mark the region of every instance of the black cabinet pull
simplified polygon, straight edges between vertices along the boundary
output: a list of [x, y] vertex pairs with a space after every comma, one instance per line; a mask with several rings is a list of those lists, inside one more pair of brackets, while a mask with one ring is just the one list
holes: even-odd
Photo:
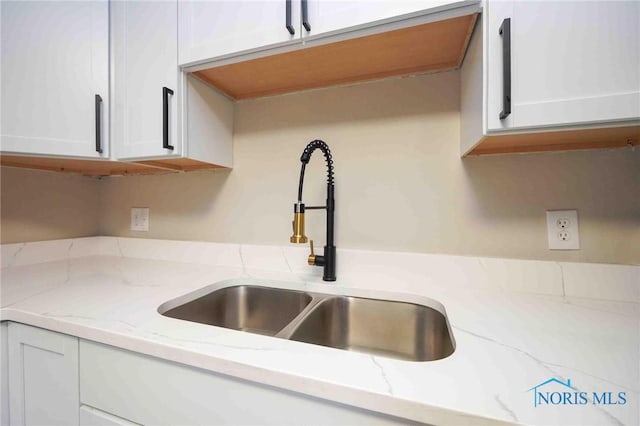
[[169, 144], [169, 96], [174, 94], [173, 90], [163, 86], [163, 148], [172, 150], [175, 148]]
[[99, 153], [103, 153], [101, 141], [101, 109], [102, 99], [100, 95], [96, 93], [95, 98], [95, 150]]
[[510, 17], [503, 20], [501, 27], [500, 25], [499, 33], [502, 37], [503, 59], [503, 109], [500, 113], [499, 117], [501, 121], [511, 114], [511, 42], [510, 21]]
[[308, 17], [308, 13], [307, 0], [301, 0], [302, 16], [302, 23], [304, 27], [307, 31], [311, 31], [311, 28]]
[[292, 9], [291, 0], [285, 0], [286, 2], [286, 17], [285, 22], [286, 28], [291, 35], [295, 35], [295, 30], [293, 26], [292, 25]]

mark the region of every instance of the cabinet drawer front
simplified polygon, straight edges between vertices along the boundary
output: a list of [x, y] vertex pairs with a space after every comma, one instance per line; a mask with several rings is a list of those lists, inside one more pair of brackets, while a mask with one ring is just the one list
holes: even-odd
[[160, 425], [214, 424], [218, 425], [259, 424], [281, 425], [286, 424], [365, 424], [369, 425], [386, 424], [408, 424], [401, 419], [342, 405], [247, 381], [234, 378], [88, 341], [80, 341], [80, 374], [81, 402], [137, 423]]

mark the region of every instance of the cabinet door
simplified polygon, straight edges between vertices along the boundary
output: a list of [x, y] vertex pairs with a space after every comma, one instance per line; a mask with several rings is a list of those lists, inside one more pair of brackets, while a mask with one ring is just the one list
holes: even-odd
[[8, 361], [8, 322], [0, 322], [0, 385], [1, 383], [0, 392], [0, 426], [9, 426], [9, 389], [8, 374], [9, 370]]
[[[246, 51], [255, 50], [269, 46], [300, 41], [300, 0], [229, 0], [213, 1], [179, 0], [179, 61], [181, 65]], [[295, 34], [290, 34], [287, 28], [286, 15], [287, 3], [291, 4], [291, 27]]]
[[10, 323], [8, 333], [9, 359], [10, 419], [11, 425], [79, 425], [79, 380], [78, 339], [73, 337], [15, 323]]
[[[137, 159], [154, 158], [180, 155], [182, 149], [178, 129], [180, 108], [178, 108], [180, 96], [177, 60], [177, 1], [140, 1], [112, 2], [112, 25], [114, 84], [113, 138], [117, 159]], [[164, 136], [165, 116], [168, 127], [167, 142], [173, 149], [164, 148]], [[165, 87], [174, 93], [167, 92], [166, 100], [167, 110], [165, 115]]]
[[289, 391], [191, 367], [89, 341], [80, 340], [80, 376], [82, 392], [82, 403], [119, 417], [145, 425], [328, 425], [393, 425], [416, 424], [410, 421], [304, 395]]
[[[547, 127], [621, 121], [640, 118], [640, 1], [554, 1], [544, 2], [524, 1], [488, 2], [488, 24], [485, 35], [488, 45], [488, 77], [487, 108], [488, 130]], [[498, 117], [502, 109], [503, 85], [503, 45], [499, 30], [504, 18], [510, 18], [511, 34], [511, 114], [502, 120]]]
[[377, 22], [394, 18], [399, 19], [402, 15], [413, 14], [425, 14], [447, 9], [460, 5], [475, 3], [471, 1], [431, 0], [369, 0], [365, 2], [356, 0], [307, 0], [308, 14], [309, 31], [302, 27], [303, 36], [310, 37], [341, 30], [363, 27]]
[[[1, 23], [1, 85], [2, 89], [1, 106], [1, 148], [3, 152], [85, 157], [108, 157], [108, 119], [109, 115], [108, 68], [108, 28], [109, 6], [107, 1], [98, 0], [89, 2], [33, 1], [2, 1], [0, 5]], [[96, 117], [98, 113], [100, 117], [100, 134], [102, 154], [96, 150]], [[96, 113], [96, 94], [102, 99]]]

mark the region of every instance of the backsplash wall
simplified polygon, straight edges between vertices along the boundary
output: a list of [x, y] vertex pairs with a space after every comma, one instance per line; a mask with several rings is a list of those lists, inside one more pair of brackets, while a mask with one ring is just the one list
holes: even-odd
[[98, 212], [100, 191], [99, 180], [76, 175], [14, 168], [2, 167], [0, 171], [1, 198], [0, 207], [0, 227], [1, 243], [8, 243], [47, 240], [96, 235], [99, 231], [99, 216]]
[[[450, 72], [409, 78], [388, 80], [241, 102], [237, 103], [234, 136], [234, 169], [169, 175], [111, 178], [101, 181], [100, 234], [107, 235], [265, 244], [287, 244], [291, 231], [292, 209], [296, 198], [301, 152], [308, 142], [319, 137], [330, 145], [335, 161], [336, 189], [336, 237], [337, 247], [574, 261], [640, 264], [640, 150], [583, 151], [560, 153], [495, 156], [459, 159], [459, 72]], [[545, 209], [578, 208], [582, 250], [561, 252], [547, 250]], [[325, 203], [325, 167], [322, 155], [316, 151], [308, 168], [303, 198], [308, 205]], [[144, 233], [129, 231], [131, 206], [150, 207], [150, 232]], [[324, 214], [320, 210], [307, 213], [307, 235], [321, 247], [324, 240]]]
[[[308, 141], [322, 137], [333, 150], [336, 170], [336, 233], [337, 247], [573, 261], [640, 264], [640, 150], [607, 150], [459, 158], [459, 72], [453, 72], [327, 89], [237, 103], [234, 146], [234, 169], [165, 175], [97, 179], [58, 173], [1, 167], [2, 243], [100, 235], [267, 244], [288, 244], [300, 165], [299, 156]], [[582, 250], [562, 252], [547, 250], [545, 209], [578, 208]], [[325, 168], [322, 154], [315, 153], [308, 168], [303, 200], [309, 205], [325, 203]], [[151, 207], [149, 233], [129, 231], [130, 207]], [[307, 214], [307, 234], [321, 247], [324, 241], [324, 212], [312, 211]]]

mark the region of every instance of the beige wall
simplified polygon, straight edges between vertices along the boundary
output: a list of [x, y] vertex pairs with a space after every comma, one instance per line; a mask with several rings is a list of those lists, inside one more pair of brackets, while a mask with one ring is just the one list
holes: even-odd
[[[2, 172], [2, 242], [94, 234], [264, 244], [286, 244], [291, 233], [292, 206], [296, 199], [300, 155], [307, 142], [318, 137], [328, 142], [334, 154], [336, 171], [337, 239], [338, 247], [525, 258], [640, 264], [640, 151], [621, 150], [496, 156], [459, 159], [459, 73], [452, 72], [301, 93], [238, 103], [234, 139], [234, 169], [171, 175], [110, 178], [101, 180], [25, 171]], [[577, 208], [579, 212], [582, 250], [561, 252], [546, 250], [545, 209]], [[325, 169], [321, 153], [315, 153], [307, 172], [304, 200], [308, 205], [324, 203]], [[149, 233], [129, 232], [130, 207], [151, 207]], [[324, 238], [324, 214], [316, 210], [307, 214], [307, 234], [322, 245]], [[99, 223], [94, 219], [98, 201]]]
[[99, 228], [98, 224], [99, 216], [98, 212], [100, 187], [97, 179], [67, 174], [3, 167], [0, 170], [1, 197], [0, 204], [1, 215], [0, 234], [2, 243], [46, 240], [96, 235]]
[[[346, 248], [447, 253], [524, 258], [640, 264], [640, 150], [589, 151], [562, 153], [495, 156], [461, 160], [459, 156], [459, 72], [445, 73], [321, 90], [238, 103], [234, 135], [234, 170], [171, 175], [113, 178], [102, 181], [101, 234], [268, 244], [286, 244], [291, 233], [292, 207], [296, 197], [301, 152], [308, 141], [317, 138], [325, 140], [333, 151], [336, 166], [337, 246]], [[545, 209], [577, 208], [579, 212], [582, 250], [561, 252], [547, 250]], [[325, 165], [318, 151], [310, 163], [303, 200], [309, 205], [324, 203]], [[150, 207], [150, 233], [129, 232], [129, 207]], [[307, 234], [321, 245], [324, 240], [324, 214], [318, 211], [307, 213]]]

